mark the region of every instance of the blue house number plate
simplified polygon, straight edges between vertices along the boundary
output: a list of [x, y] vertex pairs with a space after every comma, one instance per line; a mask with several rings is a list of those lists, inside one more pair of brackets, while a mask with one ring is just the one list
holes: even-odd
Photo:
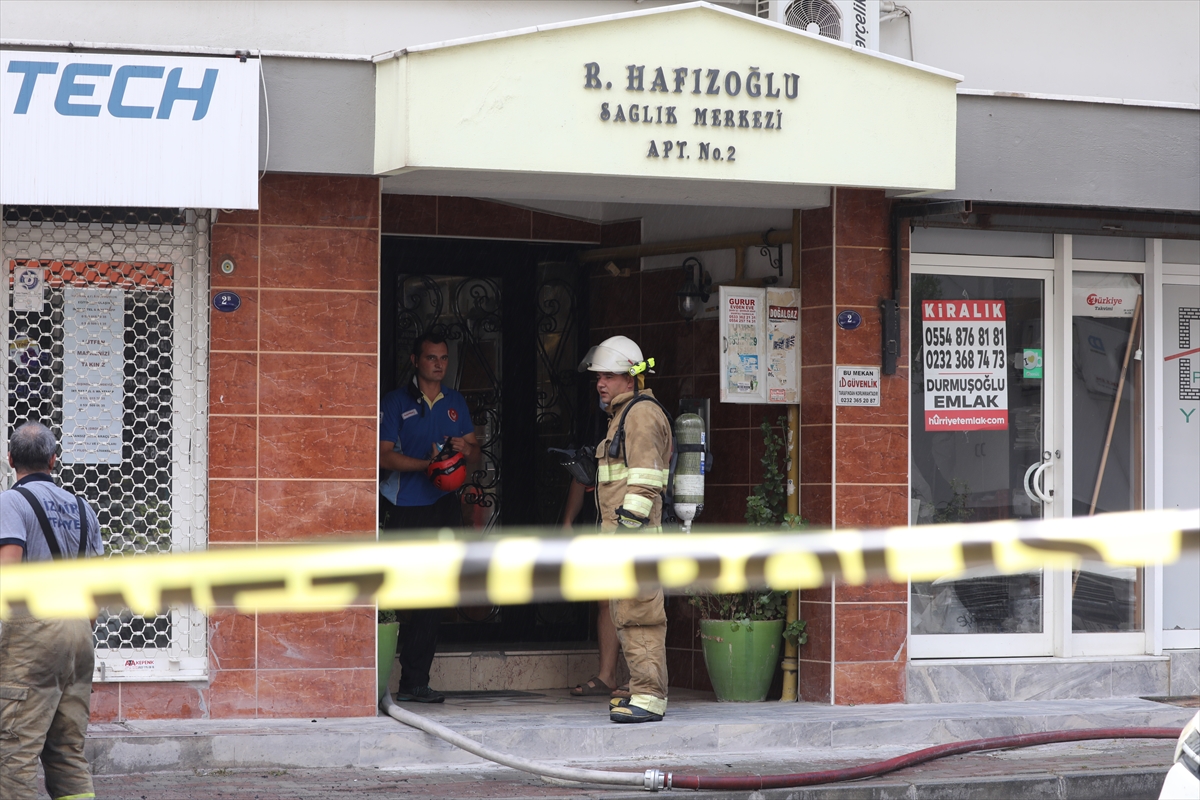
[[230, 291], [222, 291], [215, 295], [212, 302], [215, 309], [222, 312], [232, 312], [238, 309], [242, 303], [240, 297], [237, 293]]
[[854, 330], [858, 328], [862, 321], [860, 314], [852, 310], [844, 310], [838, 314], [837, 321], [838, 326], [845, 330]]

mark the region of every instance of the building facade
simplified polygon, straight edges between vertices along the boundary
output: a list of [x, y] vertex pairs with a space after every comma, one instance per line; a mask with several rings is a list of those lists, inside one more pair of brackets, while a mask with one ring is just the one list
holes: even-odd
[[[1200, 337], [1200, 75], [1200, 3], [1144, 3], [1155, 35], [1132, 33], [1112, 9], [1064, 3], [828, 3], [841, 26], [798, 18], [791, 3], [610, 3], [88, 3], [50, 19], [36, 2], [3, 4], [3, 171], [7, 424], [48, 419], [64, 441], [60, 478], [98, 505], [113, 555], [376, 537], [379, 398], [403, 381], [409, 343], [432, 325], [450, 334], [454, 383], [468, 400], [486, 460], [462, 495], [469, 528], [558, 523], [567, 482], [544, 448], [582, 441], [595, 401], [573, 370], [586, 347], [616, 333], [632, 336], [659, 364], [650, 384], [669, 410], [707, 399], [714, 462], [701, 523], [739, 523], [761, 472], [762, 422], [792, 426], [799, 442], [794, 492], [810, 525], [831, 528], [1077, 516], [1130, 509], [1200, 507], [1195, 339]], [[799, 651], [799, 698], [837, 704], [1193, 694], [1200, 690], [1200, 562], [1118, 571], [1100, 564], [1007, 577], [981, 573], [935, 583], [836, 585], [800, 594], [811, 638]], [[376, 607], [362, 605], [331, 614], [200, 613], [184, 604], [151, 619], [115, 605], [99, 619], [93, 719], [352, 716], [376, 713]], [[542, 604], [448, 612], [433, 681], [439, 689], [553, 689], [587, 679], [595, 659], [585, 606]], [[717, 288], [795, 290], [797, 395], [774, 402], [733, 402]], [[671, 597], [668, 648], [672, 686], [709, 689], [690, 606]], [[715, 285], [710, 302], [691, 320], [677, 310], [687, 257]], [[849, 375], [877, 382], [861, 404], [840, 390]]]

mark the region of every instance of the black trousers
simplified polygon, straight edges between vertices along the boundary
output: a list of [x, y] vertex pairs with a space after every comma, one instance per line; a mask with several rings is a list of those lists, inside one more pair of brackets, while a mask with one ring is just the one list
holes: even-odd
[[[441, 619], [445, 609], [418, 609], [411, 612], [409, 621], [401, 632], [398, 649], [401, 671], [399, 681], [401, 690], [410, 690], [429, 685], [430, 670], [436, 649]], [[457, 493], [448, 493], [430, 506], [397, 506], [381, 497], [381, 527], [385, 530], [448, 528], [462, 528], [461, 507]]]

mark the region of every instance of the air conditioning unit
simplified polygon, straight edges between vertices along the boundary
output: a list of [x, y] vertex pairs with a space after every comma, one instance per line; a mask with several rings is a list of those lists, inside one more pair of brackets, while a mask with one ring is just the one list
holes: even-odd
[[756, 12], [758, 17], [823, 36], [865, 49], [879, 51], [880, 0], [757, 0]]

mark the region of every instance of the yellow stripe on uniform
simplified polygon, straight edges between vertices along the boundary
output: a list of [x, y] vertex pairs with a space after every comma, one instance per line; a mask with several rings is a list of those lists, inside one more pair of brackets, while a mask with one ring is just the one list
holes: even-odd
[[601, 464], [597, 466], [597, 478], [598, 482], [605, 483], [623, 480], [627, 479], [628, 469], [624, 464], [613, 464], [609, 465]]
[[1174, 562], [1183, 551], [1200, 551], [1200, 510], [1116, 513], [1092, 518], [831, 531], [770, 533], [761, 528], [714, 527], [688, 535], [619, 532], [566, 539], [541, 538], [536, 530], [507, 531], [503, 538], [473, 542], [421, 541], [227, 548], [206, 552], [12, 564], [0, 568], [0, 618], [26, 612], [38, 617], [91, 618], [103, 607], [131, 609], [135, 614], [153, 614], [170, 606], [190, 604], [206, 610], [219, 606], [262, 611], [320, 611], [373, 602], [384, 608], [416, 608], [629, 598], [654, 587], [730, 592], [765, 587], [788, 589], [816, 587], [833, 580], [856, 585], [875, 578], [923, 581], [952, 576], [966, 568], [988, 567], [1002, 574], [1047, 568], [1076, 568], [1087, 559], [1125, 566]]
[[648, 518], [653, 508], [653, 500], [633, 493], [627, 493], [622, 500], [622, 507], [627, 511], [641, 518]]
[[637, 485], [658, 488], [664, 487], [666, 482], [666, 476], [663, 471], [659, 469], [639, 468], [629, 468], [627, 480], [627, 484], [631, 486]]

